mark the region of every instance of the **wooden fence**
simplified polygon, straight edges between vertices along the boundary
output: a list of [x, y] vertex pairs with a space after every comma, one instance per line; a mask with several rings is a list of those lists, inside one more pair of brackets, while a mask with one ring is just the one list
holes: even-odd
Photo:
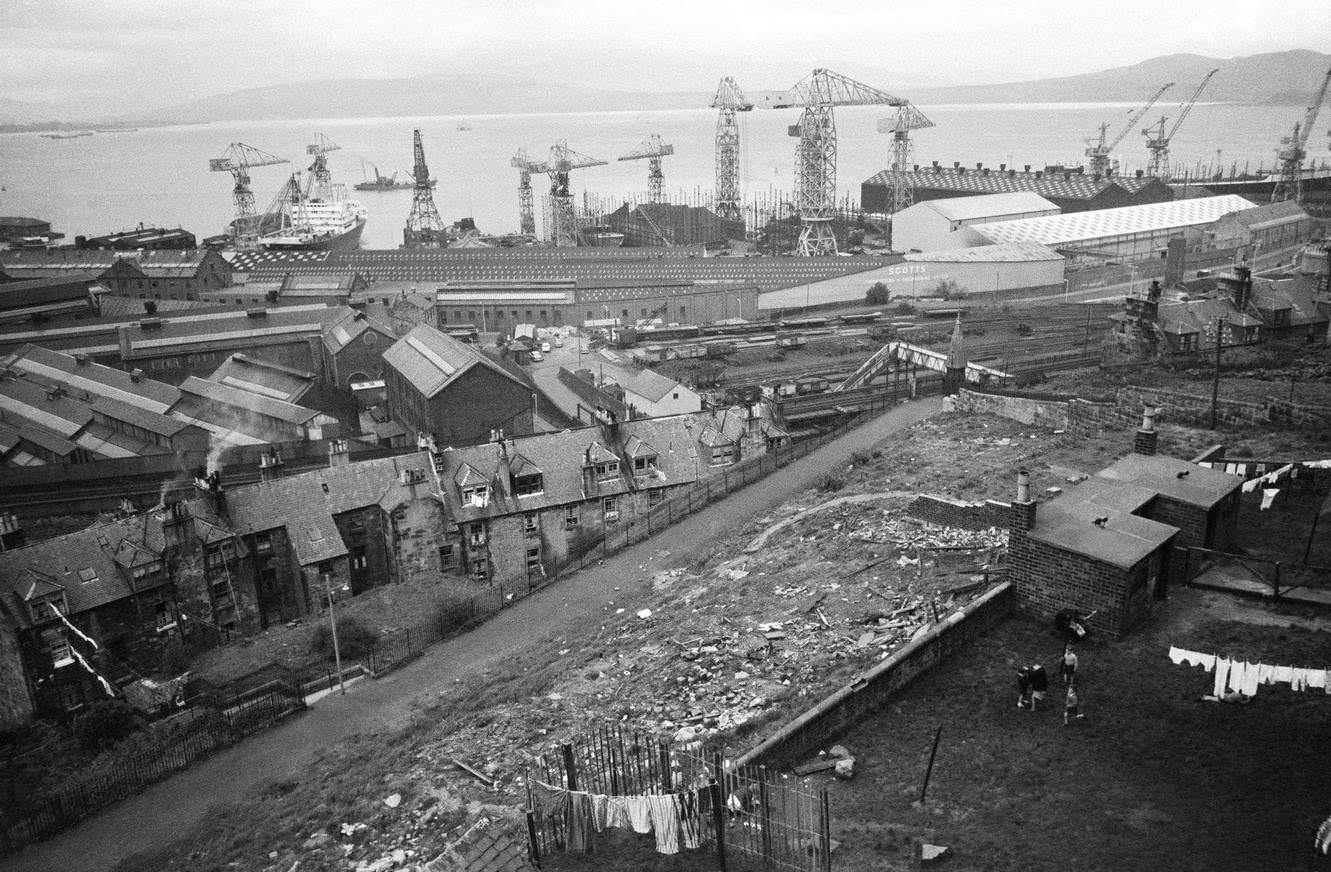
[[[615, 726], [601, 726], [541, 756], [527, 769], [528, 784], [536, 780], [554, 788], [615, 797], [673, 794], [698, 800], [698, 850], [714, 853], [720, 871], [737, 861], [790, 872], [829, 872], [833, 868], [830, 807], [826, 789], [789, 777], [779, 776], [760, 766], [736, 766], [718, 750], [706, 751], [701, 745], [679, 746], [655, 736]], [[543, 816], [529, 800], [528, 820], [532, 854], [537, 858], [569, 849], [568, 827], [565, 819]]]

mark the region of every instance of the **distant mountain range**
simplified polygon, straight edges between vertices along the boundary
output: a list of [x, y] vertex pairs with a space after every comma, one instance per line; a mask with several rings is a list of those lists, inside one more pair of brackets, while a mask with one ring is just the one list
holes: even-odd
[[[547, 81], [531, 81], [458, 73], [395, 79], [340, 79], [273, 85], [206, 97], [143, 113], [154, 121], [183, 123], [209, 121], [599, 111], [701, 108], [709, 104], [712, 92], [618, 92]], [[1185, 54], [1158, 57], [1130, 66], [1066, 77], [987, 85], [887, 88], [921, 105], [945, 103], [1140, 102], [1166, 81], [1176, 83], [1163, 100], [1183, 102], [1210, 69], [1220, 69], [1200, 99], [1211, 102], [1306, 104], [1331, 62], [1331, 55], [1306, 49], [1223, 59]], [[18, 123], [70, 117], [56, 113], [52, 107], [0, 98], [0, 123]]]

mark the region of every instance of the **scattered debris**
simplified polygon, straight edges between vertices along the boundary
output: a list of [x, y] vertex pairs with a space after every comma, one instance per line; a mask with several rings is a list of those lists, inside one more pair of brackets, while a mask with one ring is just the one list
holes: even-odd
[[383, 799], [383, 804], [389, 808], [396, 808], [402, 803], [402, 797], [400, 793], [395, 793]]

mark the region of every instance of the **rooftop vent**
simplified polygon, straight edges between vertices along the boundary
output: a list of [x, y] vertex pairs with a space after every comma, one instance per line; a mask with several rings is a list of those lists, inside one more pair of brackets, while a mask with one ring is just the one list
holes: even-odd
[[254, 308], [250, 308], [246, 309], [246, 316], [249, 318], [266, 318], [268, 313], [266, 308], [258, 307]]
[[1005, 171], [1007, 170], [1007, 166], [1006, 163], [1000, 163], [1000, 172]]
[[954, 169], [959, 169], [960, 167], [960, 162], [958, 161], [954, 161]]
[[131, 371], [130, 376], [132, 381], [137, 383], [142, 381], [144, 376], [143, 370], [139, 368], [136, 368]]
[[148, 318], [140, 321], [139, 324], [140, 329], [147, 330], [160, 329], [162, 325], [162, 320], [159, 318]]
[[982, 162], [977, 162], [976, 165], [976, 169], [979, 170], [983, 169], [983, 165]]
[[85, 353], [76, 353], [74, 356], [76, 365], [85, 367], [88, 362], [88, 355]]
[[1143, 177], [1145, 171], [1138, 169], [1135, 173], [1135, 177], [1139, 179]]
[[1028, 173], [1029, 173], [1031, 169], [1031, 165], [1024, 165], [1024, 167], [1023, 172]]

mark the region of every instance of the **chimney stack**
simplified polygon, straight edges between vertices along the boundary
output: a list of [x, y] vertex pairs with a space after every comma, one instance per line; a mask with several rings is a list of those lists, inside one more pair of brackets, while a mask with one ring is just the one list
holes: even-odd
[[271, 482], [280, 477], [282, 473], [283, 461], [281, 457], [280, 450], [275, 447], [260, 454], [260, 473], [262, 482]]
[[13, 512], [2, 512], [0, 516], [0, 552], [15, 548], [21, 547], [26, 544], [25, 534], [19, 519]]
[[349, 465], [350, 461], [349, 456], [349, 450], [347, 441], [342, 439], [329, 441], [328, 450], [328, 455], [329, 467], [331, 468]]
[[1035, 525], [1036, 515], [1036, 504], [1030, 497], [1029, 471], [1023, 468], [1018, 470], [1017, 481], [1017, 498], [1012, 504], [1010, 522], [1010, 529], [1013, 533], [1029, 531]]
[[1158, 435], [1154, 425], [1156, 409], [1150, 406], [1145, 406], [1143, 413], [1143, 418], [1141, 426], [1134, 435], [1132, 452], [1136, 454], [1147, 456], [1152, 456], [1156, 454]]

